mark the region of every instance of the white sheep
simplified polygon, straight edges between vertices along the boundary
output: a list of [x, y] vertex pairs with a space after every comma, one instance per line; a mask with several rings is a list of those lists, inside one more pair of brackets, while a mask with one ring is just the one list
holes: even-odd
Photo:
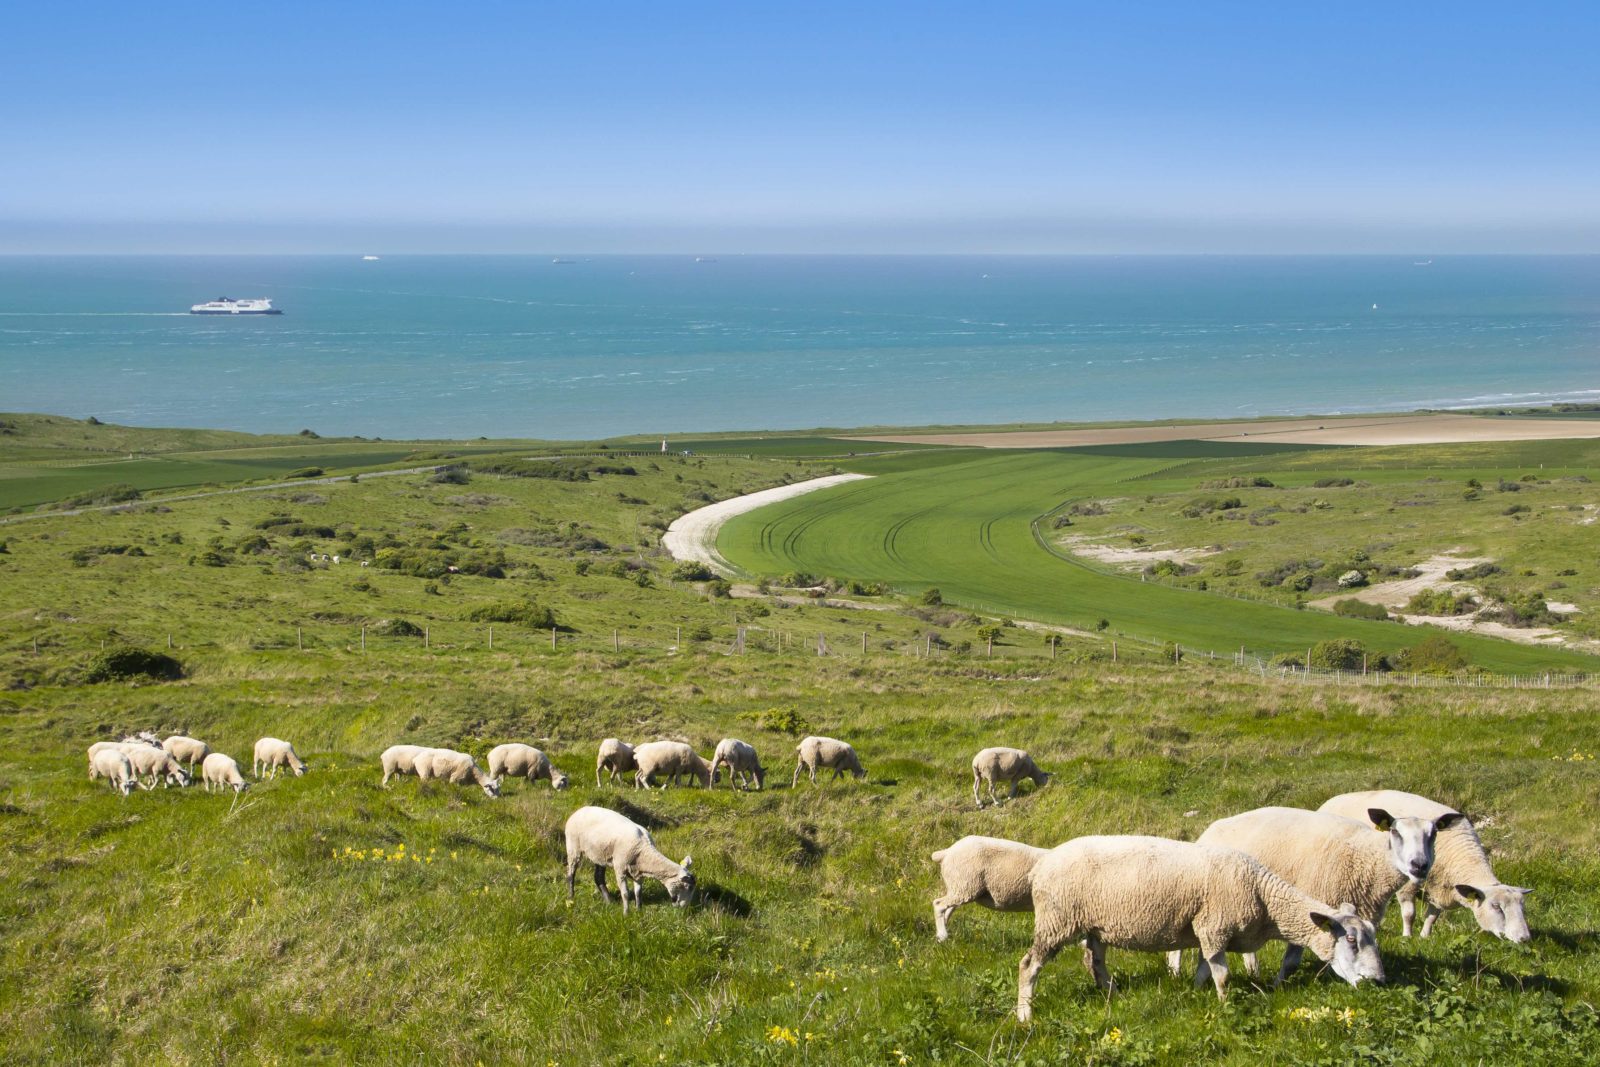
[[991, 803], [998, 803], [993, 787], [997, 781], [1011, 783], [1008, 798], [1016, 798], [1019, 782], [1023, 779], [1031, 779], [1037, 787], [1043, 786], [1052, 775], [1040, 770], [1028, 753], [1020, 749], [1004, 747], [984, 748], [974, 756], [972, 763], [974, 800], [978, 807], [983, 807], [979, 794], [980, 784], [986, 783]]
[[[1237, 849], [1258, 860], [1275, 873], [1316, 898], [1349, 902], [1351, 910], [1373, 925], [1380, 925], [1389, 900], [1405, 881], [1425, 879], [1433, 862], [1435, 834], [1461, 820], [1460, 813], [1450, 812], [1435, 819], [1399, 818], [1377, 808], [1369, 810], [1367, 824], [1325, 813], [1285, 807], [1265, 807], [1213, 822], [1197, 840], [1201, 844]], [[1302, 954], [1293, 944], [1286, 951], [1276, 983], [1280, 984], [1298, 967]], [[1245, 962], [1251, 975], [1259, 972], [1253, 954]]]
[[640, 906], [641, 882], [643, 875], [662, 881], [671, 900], [679, 907], [689, 904], [694, 894], [696, 881], [690, 856], [685, 856], [681, 864], [672, 862], [655, 845], [648, 831], [619, 813], [605, 808], [586, 806], [574, 812], [565, 823], [566, 873], [569, 900], [573, 899], [575, 874], [581, 862], [586, 859], [593, 864], [596, 887], [607, 905], [612, 901], [605, 885], [605, 872], [608, 867], [615, 872], [624, 914], [628, 911], [628, 880], [632, 879], [635, 910]]
[[487, 757], [488, 775], [498, 780], [505, 775], [527, 778], [531, 783], [542, 779], [550, 781], [554, 790], [566, 790], [569, 785], [568, 775], [554, 768], [547, 756], [539, 749], [520, 743], [501, 744], [490, 751]]
[[[653, 778], [658, 775], [665, 777], [673, 785], [679, 784], [680, 776], [687, 776], [696, 781], [703, 787], [709, 787], [711, 780], [711, 766], [687, 744], [674, 741], [656, 741], [637, 746], [633, 753], [636, 769], [634, 781], [635, 788], [653, 788]], [[668, 788], [665, 780], [660, 788]]]
[[417, 754], [414, 761], [417, 775], [421, 780], [443, 780], [455, 784], [462, 784], [470, 780], [477, 783], [487, 796], [494, 798], [500, 795], [499, 782], [481, 769], [470, 754], [443, 748], [429, 748]]
[[123, 743], [119, 746], [131, 763], [137, 776], [141, 779], [149, 775], [149, 786], [140, 785], [148, 789], [153, 788], [159, 779], [165, 785], [188, 786], [191, 780], [183, 765], [163, 748], [151, 746], [145, 742]]
[[141, 744], [158, 748], [162, 747], [162, 742], [158, 735], [151, 731], [145, 730], [136, 733], [127, 735], [120, 739], [119, 743], [126, 744]]
[[296, 777], [302, 776], [309, 768], [296, 754], [290, 742], [272, 737], [263, 737], [256, 741], [253, 752], [253, 775], [259, 779], [265, 774], [274, 779], [280, 768], [289, 767]]
[[968, 835], [947, 848], [933, 853], [931, 859], [940, 864], [945, 893], [932, 901], [938, 941], [948, 941], [947, 919], [956, 907], [975, 902], [997, 911], [1032, 911], [1032, 872], [1038, 861], [1048, 854], [1048, 850], [998, 838]]
[[131, 763], [125, 753], [112, 743], [103, 743], [106, 747], [91, 752], [89, 759], [89, 776], [91, 780], [105, 778], [112, 789], [118, 792], [125, 797], [130, 794], [136, 783], [136, 777]]
[[596, 768], [596, 786], [600, 787], [602, 771], [608, 771], [612, 782], [617, 784], [620, 775], [637, 769], [633, 746], [614, 738], [605, 738], [599, 746]]
[[384, 750], [380, 757], [383, 770], [382, 786], [386, 786], [392, 776], [417, 775], [416, 759], [420, 754], [430, 750], [423, 746], [411, 745], [394, 745]]
[[1031, 1021], [1033, 995], [1039, 970], [1068, 943], [1083, 940], [1085, 965], [1108, 994], [1116, 989], [1104, 965], [1105, 947], [1164, 952], [1197, 946], [1203, 958], [1197, 984], [1209, 975], [1220, 999], [1226, 999], [1227, 951], [1254, 951], [1273, 938], [1310, 948], [1350, 984], [1384, 978], [1373, 925], [1347, 909], [1328, 907], [1237, 850], [1152, 837], [1094, 836], [1072, 840], [1050, 851], [1033, 867], [1032, 898], [1036, 916], [1033, 944], [1019, 964], [1018, 1020]]
[[182, 735], [171, 735], [161, 742], [162, 747], [177, 760], [186, 764], [192, 777], [195, 765], [202, 762], [211, 750], [205, 742]]
[[797, 745], [798, 759], [791, 785], [792, 789], [796, 785], [802, 769], [808, 771], [810, 781], [815, 784], [819, 768], [834, 770], [832, 780], [836, 780], [848, 770], [857, 779], [865, 778], [866, 774], [852, 746], [842, 741], [822, 736], [808, 736]]
[[[1472, 821], [1466, 818], [1438, 834], [1435, 844], [1435, 860], [1426, 879], [1420, 884], [1408, 880], [1398, 891], [1404, 937], [1412, 936], [1418, 895], [1425, 897], [1426, 909], [1419, 936], [1429, 937], [1436, 919], [1445, 911], [1460, 906], [1470, 907], [1482, 930], [1518, 944], [1530, 940], [1523, 899], [1532, 889], [1501, 884], [1493, 871]], [[1455, 809], [1416, 794], [1393, 790], [1377, 790], [1344, 794], [1331, 798], [1317, 810], [1359, 820], [1371, 808], [1380, 808], [1397, 816], [1436, 819]]]
[[241, 793], [249, 788], [249, 784], [242, 775], [236, 761], [226, 754], [214, 751], [205, 758], [202, 764], [202, 771], [205, 790], [210, 793], [214, 785], [220, 790], [225, 790], [230, 786], [236, 794]]
[[753, 780], [758, 791], [764, 788], [765, 772], [760, 763], [754, 747], [739, 739], [725, 738], [717, 744], [711, 764], [711, 776], [713, 783], [717, 781], [719, 766], [726, 765], [731, 785], [735, 783], [736, 775], [739, 783], [746, 789]]

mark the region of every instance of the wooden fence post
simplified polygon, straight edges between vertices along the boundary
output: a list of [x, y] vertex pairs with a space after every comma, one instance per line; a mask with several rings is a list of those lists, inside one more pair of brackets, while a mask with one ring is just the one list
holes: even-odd
[[302, 627], [297, 625], [296, 631], [297, 635], [297, 650], [303, 650], [303, 640]]
[[866, 655], [868, 651], [868, 633], [863, 630], [862, 635], [861, 649], [863, 655]]
[[986, 656], [992, 658], [993, 648], [993, 638], [991, 634], [987, 640]]
[[613, 631], [613, 648], [614, 652], [620, 650], [619, 637], [618, 630], [614, 628]]
[[681, 625], [676, 626], [675, 647], [680, 648], [682, 644]]
[[550, 634], [551, 646], [551, 650], [556, 652], [557, 646], [557, 627], [552, 625]]
[[494, 646], [494, 628], [492, 624], [488, 628], [488, 647], [491, 651]]
[[1111, 642], [1112, 657], [1113, 663], [1118, 663], [1118, 651], [1116, 641]]
[[424, 646], [426, 650], [431, 647], [430, 627], [426, 626], [424, 628]]
[[1057, 658], [1058, 648], [1058, 635], [1054, 634], [1051, 634], [1051, 658], [1053, 661]]
[[361, 628], [360, 641], [360, 645], [361, 651], [365, 652], [366, 634], [366, 626], [363, 624]]

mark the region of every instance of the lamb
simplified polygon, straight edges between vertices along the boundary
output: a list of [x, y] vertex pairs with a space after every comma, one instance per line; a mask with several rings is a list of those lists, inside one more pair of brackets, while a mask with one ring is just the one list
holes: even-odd
[[289, 767], [296, 777], [302, 776], [309, 768], [296, 754], [290, 742], [270, 737], [262, 737], [255, 744], [253, 754], [253, 774], [259, 779], [270, 769], [270, 778], [275, 778], [280, 768]]
[[214, 784], [220, 791], [231, 787], [236, 794], [241, 793], [249, 788], [249, 784], [242, 775], [236, 761], [224, 753], [212, 752], [203, 760], [202, 769], [205, 790], [210, 793]]
[[998, 838], [968, 835], [947, 848], [933, 853], [931, 859], [940, 864], [945, 893], [932, 901], [938, 941], [948, 941], [947, 919], [957, 907], [974, 902], [997, 911], [1032, 911], [1032, 872], [1038, 861], [1048, 854], [1048, 850]]
[[575, 873], [585, 858], [593, 864], [596, 887], [607, 905], [612, 901], [605, 885], [605, 869], [614, 869], [625, 916], [628, 911], [628, 879], [632, 880], [635, 911], [639, 908], [642, 875], [661, 880], [675, 906], [683, 907], [692, 901], [696, 885], [691, 856], [685, 856], [681, 864], [674, 863], [658, 850], [647, 830], [619, 813], [605, 808], [586, 806], [573, 813], [565, 823], [566, 875], [569, 901], [573, 899]]
[[1384, 980], [1373, 925], [1346, 907], [1332, 908], [1285, 881], [1253, 859], [1233, 849], [1142, 836], [1091, 836], [1072, 840], [1048, 852], [1033, 868], [1032, 899], [1036, 914], [1034, 942], [1019, 964], [1018, 1020], [1029, 1023], [1038, 971], [1069, 942], [1083, 940], [1085, 965], [1108, 994], [1116, 989], [1103, 963], [1106, 946], [1145, 951], [1169, 951], [1198, 946], [1203, 959], [1197, 985], [1209, 974], [1220, 999], [1226, 999], [1227, 951], [1253, 951], [1272, 938], [1310, 948], [1352, 986], [1365, 979]]
[[487, 759], [489, 775], [497, 780], [508, 774], [514, 777], [525, 777], [531, 782], [543, 779], [550, 780], [553, 790], [566, 790], [569, 785], [568, 776], [555, 768], [543, 752], [526, 744], [510, 743], [500, 745], [489, 752]]
[[866, 773], [854, 750], [849, 744], [832, 738], [817, 736], [808, 736], [797, 745], [798, 759], [791, 785], [793, 789], [803, 768], [808, 771], [810, 781], [815, 785], [818, 767], [833, 770], [832, 780], [836, 780], [847, 770], [857, 779], [866, 778]]
[[89, 758], [89, 776], [92, 781], [104, 777], [112, 789], [118, 792], [124, 797], [130, 794], [136, 782], [135, 774], [131, 763], [125, 754], [111, 743], [101, 743], [107, 746], [96, 751], [92, 751]]
[[[677, 785], [681, 776], [686, 775], [699, 782], [702, 787], [709, 787], [711, 780], [711, 767], [687, 744], [674, 741], [657, 741], [639, 745], [633, 752], [636, 769], [634, 782], [636, 788], [652, 789], [654, 776], [659, 775], [668, 777], [672, 785]], [[661, 788], [667, 788], [665, 781]]]
[[1051, 775], [1039, 769], [1029, 754], [1021, 749], [1002, 747], [991, 747], [979, 751], [972, 760], [974, 802], [980, 809], [983, 805], [979, 793], [980, 783], [987, 783], [990, 802], [998, 804], [993, 788], [996, 781], [1010, 782], [1008, 799], [1016, 797], [1020, 779], [1031, 779], [1037, 787], [1041, 787], [1050, 779]]
[[424, 746], [408, 745], [395, 745], [385, 749], [380, 758], [384, 773], [381, 785], [385, 787], [392, 776], [403, 775], [417, 775], [416, 759], [421, 753], [432, 751]]
[[[1350, 902], [1352, 911], [1375, 925], [1381, 924], [1389, 899], [1403, 883], [1425, 879], [1433, 863], [1435, 834], [1462, 820], [1461, 814], [1451, 811], [1434, 819], [1398, 818], [1379, 808], [1369, 810], [1370, 825], [1328, 814], [1284, 807], [1265, 807], [1213, 822], [1197, 840], [1201, 844], [1237, 849], [1255, 858], [1279, 876], [1315, 897]], [[1280, 984], [1298, 967], [1303, 953], [1292, 943], [1286, 951], [1276, 983]], [[1259, 973], [1252, 953], [1245, 961], [1251, 974]]]
[[764, 788], [765, 772], [760, 764], [755, 748], [740, 739], [726, 738], [718, 742], [711, 764], [711, 774], [713, 783], [717, 780], [719, 766], [726, 765], [729, 774], [730, 784], [734, 784], [736, 775], [745, 789], [753, 778], [757, 791]]
[[171, 735], [161, 742], [161, 746], [178, 761], [186, 763], [192, 777], [195, 764], [202, 763], [204, 759], [212, 751], [205, 742], [182, 735]]
[[495, 798], [500, 795], [499, 782], [481, 769], [470, 754], [443, 748], [424, 749], [414, 759], [417, 776], [423, 780], [441, 779], [456, 784], [462, 784], [470, 780], [476, 782], [487, 796]]
[[129, 760], [137, 776], [141, 778], [148, 775], [151, 783], [143, 788], [154, 788], [159, 778], [166, 785], [188, 786], [192, 780], [181, 763], [163, 748], [151, 746], [142, 742], [121, 744], [120, 748]]
[[[1398, 890], [1404, 937], [1412, 936], [1418, 895], [1425, 898], [1426, 910], [1419, 936], [1429, 937], [1436, 920], [1444, 911], [1463, 906], [1471, 908], [1482, 930], [1517, 944], [1531, 939], [1524, 912], [1524, 897], [1534, 890], [1501, 884], [1495, 875], [1473, 824], [1466, 818], [1437, 836], [1435, 862], [1423, 883], [1408, 881]], [[1454, 810], [1427, 798], [1391, 789], [1341, 794], [1324, 803], [1318, 811], [1357, 819], [1374, 806], [1401, 816], [1435, 819]]]
[[596, 766], [596, 781], [597, 789], [601, 784], [601, 770], [609, 771], [611, 781], [615, 783], [619, 781], [619, 775], [637, 769], [633, 746], [614, 738], [606, 738], [600, 743]]

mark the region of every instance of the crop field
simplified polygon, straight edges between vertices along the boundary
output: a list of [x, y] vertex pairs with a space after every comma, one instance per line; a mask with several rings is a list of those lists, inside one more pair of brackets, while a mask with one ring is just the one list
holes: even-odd
[[[1150, 445], [1104, 450], [954, 452], [838, 461], [841, 467], [877, 476], [797, 498], [736, 517], [723, 528], [718, 548], [731, 563], [755, 575], [798, 571], [882, 582], [907, 590], [937, 587], [947, 602], [1089, 628], [1105, 619], [1109, 631], [1152, 640], [1174, 640], [1197, 649], [1287, 652], [1330, 638], [1351, 638], [1374, 650], [1403, 648], [1424, 638], [1428, 631], [1243, 600], [1082, 566], [1049, 550], [1059, 531], [1043, 520], [1076, 501], [1165, 499], [1211, 480], [1275, 470], [1284, 485], [1310, 486], [1319, 479], [1359, 468], [1361, 477], [1380, 482], [1440, 478], [1439, 468], [1385, 467], [1399, 449], [1258, 450], [1258, 446], [1219, 445], [1196, 451], [1188, 441], [1175, 447]], [[1454, 635], [1476, 665], [1499, 670], [1588, 669], [1595, 660], [1581, 653]], [[1524, 467], [1489, 465], [1483, 446], [1452, 446], [1460, 464], [1449, 471], [1455, 485], [1475, 476], [1490, 485], [1526, 474]], [[1575, 461], [1591, 454], [1563, 442], [1536, 449], [1512, 445], [1513, 454], [1563, 455]], [[1413, 463], [1448, 461], [1451, 449], [1422, 450]], [[1575, 478], [1579, 467], [1545, 473]]]

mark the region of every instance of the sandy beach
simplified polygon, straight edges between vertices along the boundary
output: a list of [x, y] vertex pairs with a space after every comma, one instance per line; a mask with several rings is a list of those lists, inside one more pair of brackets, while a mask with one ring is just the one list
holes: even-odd
[[688, 513], [673, 521], [662, 538], [662, 545], [674, 559], [702, 562], [723, 576], [733, 576], [736, 572], [716, 551], [716, 539], [722, 525], [734, 516], [765, 506], [832, 486], [869, 477], [861, 474], [842, 474], [817, 478], [764, 490], [715, 503]]
[[1600, 438], [1600, 420], [1517, 418], [1446, 414], [1411, 414], [1347, 418], [1263, 420], [1180, 424], [1143, 424], [1125, 427], [849, 437], [845, 440], [897, 443], [916, 443], [991, 448], [1059, 448], [1191, 440], [1371, 446], [1470, 442]]

